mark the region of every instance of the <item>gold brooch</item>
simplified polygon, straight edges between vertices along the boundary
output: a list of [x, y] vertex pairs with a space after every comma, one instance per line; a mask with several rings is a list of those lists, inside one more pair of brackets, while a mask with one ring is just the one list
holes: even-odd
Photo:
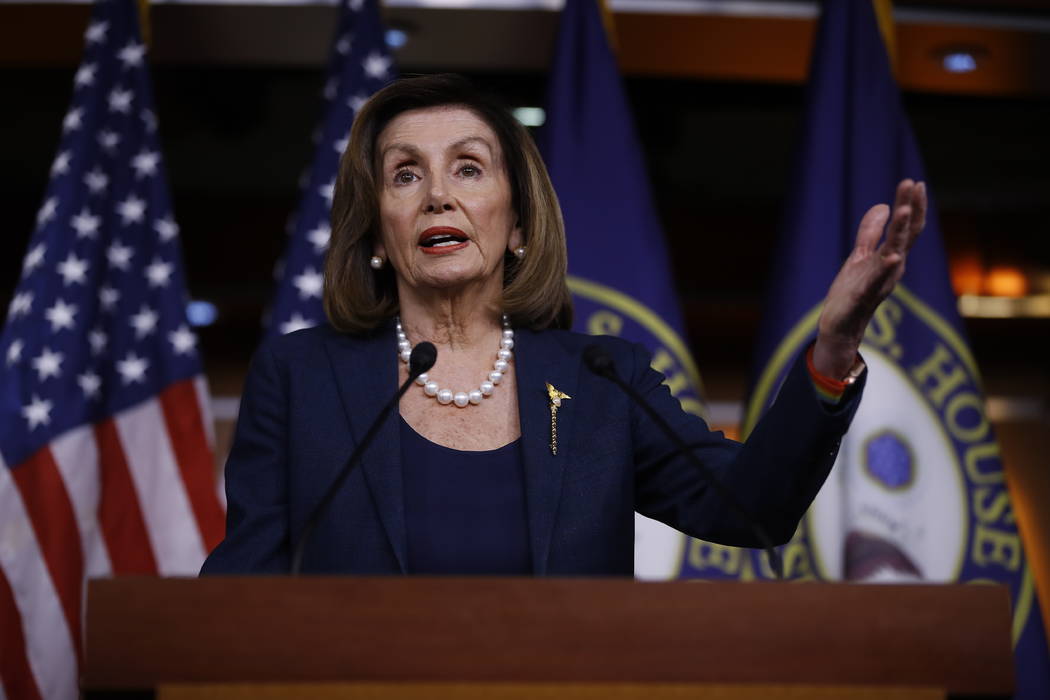
[[550, 402], [551, 422], [551, 437], [550, 446], [552, 455], [557, 455], [557, 413], [563, 399], [572, 399], [569, 395], [558, 390], [548, 382], [546, 386]]

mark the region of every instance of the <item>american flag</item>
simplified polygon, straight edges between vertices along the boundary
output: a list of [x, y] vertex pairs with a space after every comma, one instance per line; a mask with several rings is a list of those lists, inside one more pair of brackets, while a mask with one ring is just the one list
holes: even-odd
[[135, 0], [104, 0], [95, 4], [85, 36], [84, 56], [74, 79], [72, 104], [63, 121], [61, 141], [18, 284], [0, 338], [0, 696], [11, 698], [77, 698], [86, 578], [120, 574], [194, 574], [224, 533], [224, 514], [215, 485], [207, 394], [194, 334], [184, 321], [186, 296], [178, 238], [162, 164], [150, 86]]
[[315, 133], [317, 148], [311, 168], [304, 176], [304, 184], [299, 206], [289, 225], [290, 240], [276, 274], [278, 286], [267, 327], [269, 335], [284, 334], [324, 322], [322, 298], [324, 258], [331, 233], [330, 214], [339, 159], [347, 145], [350, 126], [355, 114], [373, 93], [385, 85], [394, 75], [393, 62], [386, 43], [377, 0], [344, 0], [324, 85], [325, 114], [322, 124]]

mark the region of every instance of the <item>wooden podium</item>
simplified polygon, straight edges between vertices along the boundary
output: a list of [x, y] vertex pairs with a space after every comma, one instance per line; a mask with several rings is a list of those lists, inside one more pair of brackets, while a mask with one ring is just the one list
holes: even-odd
[[621, 579], [375, 578], [245, 577], [193, 579], [122, 578], [89, 582], [83, 686], [89, 697], [113, 690], [155, 691], [160, 698], [646, 698], [866, 698], [1008, 697], [1013, 687], [1009, 593], [1000, 586], [882, 585], [678, 582], [644, 583]]

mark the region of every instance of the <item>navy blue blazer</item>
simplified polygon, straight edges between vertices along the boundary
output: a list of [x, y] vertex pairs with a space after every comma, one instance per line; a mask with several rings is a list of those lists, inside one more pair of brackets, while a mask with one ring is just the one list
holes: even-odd
[[[556, 330], [537, 332], [521, 330], [516, 333], [514, 359], [520, 413], [528, 522], [533, 568], [535, 575], [633, 575], [634, 510], [694, 537], [735, 546], [759, 546], [750, 529], [689, 462], [679, 456], [657, 427], [611, 382], [592, 374], [581, 361], [585, 345], [599, 341], [611, 355], [621, 376], [643, 394], [763, 523], [775, 542], [787, 542], [827, 475], [859, 400], [861, 380], [836, 408], [819, 401], [802, 358], [797, 359], [776, 401], [744, 445], [727, 439], [695, 416], [683, 412], [643, 348], [613, 337], [597, 337]], [[397, 385], [398, 362], [393, 327], [387, 326], [366, 337], [342, 335], [324, 326], [273, 339], [256, 352], [245, 386], [234, 442], [225, 471], [228, 505], [227, 536], [206, 560], [201, 574], [276, 573], [288, 571], [291, 547], [309, 514]], [[398, 423], [392, 415], [318, 523], [304, 555], [304, 572], [388, 574], [405, 573], [406, 533]], [[548, 382], [571, 397], [558, 410], [558, 454], [551, 453]]]

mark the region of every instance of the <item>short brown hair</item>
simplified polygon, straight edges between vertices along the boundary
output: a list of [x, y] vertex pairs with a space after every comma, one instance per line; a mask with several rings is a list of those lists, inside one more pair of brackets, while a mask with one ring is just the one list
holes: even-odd
[[557, 198], [536, 145], [528, 132], [507, 110], [459, 75], [443, 74], [403, 78], [375, 93], [361, 109], [352, 125], [348, 147], [341, 158], [332, 207], [330, 245], [325, 264], [323, 307], [332, 326], [341, 332], [362, 333], [372, 330], [398, 313], [399, 305], [394, 274], [389, 266], [376, 272], [369, 265], [374, 243], [379, 239], [379, 200], [375, 147], [380, 132], [398, 115], [409, 110], [445, 106], [462, 106], [472, 111], [494, 131], [499, 140], [510, 185], [513, 207], [519, 220], [528, 254], [520, 260], [508, 252], [505, 256], [502, 308], [514, 325], [537, 329], [570, 327], [572, 318], [571, 297], [566, 283], [567, 257], [564, 226]]

